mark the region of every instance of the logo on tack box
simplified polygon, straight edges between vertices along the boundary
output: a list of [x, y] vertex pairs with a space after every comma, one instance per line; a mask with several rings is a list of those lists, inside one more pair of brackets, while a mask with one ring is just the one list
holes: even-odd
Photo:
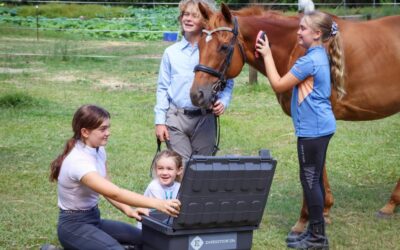
[[206, 235], [196, 236], [189, 237], [190, 247], [189, 245], [189, 250], [214, 250], [231, 249], [235, 249], [237, 246], [237, 234], [235, 233], [230, 233], [226, 234], [210, 234]]
[[198, 250], [202, 247], [204, 243], [202, 239], [198, 236], [196, 236], [191, 242], [190, 244], [191, 246], [194, 250]]

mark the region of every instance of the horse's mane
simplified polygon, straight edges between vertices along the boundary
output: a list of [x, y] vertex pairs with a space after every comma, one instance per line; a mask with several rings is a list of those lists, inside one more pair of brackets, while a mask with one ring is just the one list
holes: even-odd
[[263, 15], [266, 10], [264, 8], [255, 6], [249, 6], [251, 7], [246, 7], [239, 10], [233, 11], [234, 10], [230, 11], [236, 16], [258, 16]]
[[231, 11], [233, 15], [241, 17], [256, 17], [254, 16], [261, 17], [265, 17], [282, 20], [283, 19], [287, 20], [288, 19], [296, 19], [299, 17], [297, 16], [289, 16], [285, 15], [282, 11], [267, 9], [263, 7], [257, 6], [249, 6], [251, 7], [246, 7], [239, 10], [233, 11]]
[[[235, 16], [246, 18], [253, 18], [258, 19], [258, 21], [254, 20], [254, 22], [259, 22], [260, 20], [265, 18], [269, 20], [270, 23], [283, 23], [287, 24], [293, 21], [297, 24], [299, 16], [286, 16], [283, 12], [275, 10], [267, 9], [263, 7], [257, 6], [246, 7], [238, 10], [231, 10], [231, 13]], [[220, 27], [221, 23], [225, 23], [224, 18], [221, 12], [215, 12], [215, 16], [213, 14], [207, 22], [208, 26], [215, 27]], [[228, 33], [224, 32], [220, 32], [217, 34], [220, 38], [225, 39], [228, 37]]]

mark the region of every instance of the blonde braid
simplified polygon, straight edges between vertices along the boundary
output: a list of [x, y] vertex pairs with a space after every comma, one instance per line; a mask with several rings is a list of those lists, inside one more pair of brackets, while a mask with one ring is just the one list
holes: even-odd
[[331, 16], [325, 13], [317, 11], [313, 11], [306, 14], [304, 17], [308, 25], [309, 25], [315, 30], [320, 30], [322, 33], [322, 42], [329, 42], [328, 52], [330, 59], [330, 63], [331, 79], [333, 87], [337, 92], [338, 98], [340, 100], [346, 93], [344, 87], [344, 78], [345, 72], [344, 55], [341, 40], [341, 35], [337, 23], [333, 21]]
[[346, 92], [344, 88], [344, 76], [345, 72], [344, 67], [344, 56], [342, 48], [341, 40], [341, 36], [339, 31], [337, 31], [337, 33], [331, 37], [331, 41], [329, 45], [328, 52], [330, 55], [331, 78], [333, 86], [337, 92], [338, 98], [338, 99], [342, 99]]

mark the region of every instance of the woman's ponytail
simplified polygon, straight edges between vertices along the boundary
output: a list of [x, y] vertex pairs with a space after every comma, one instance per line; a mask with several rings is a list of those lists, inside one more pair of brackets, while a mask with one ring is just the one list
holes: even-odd
[[77, 140], [74, 138], [70, 138], [66, 143], [63, 151], [56, 159], [51, 162], [50, 167], [50, 173], [49, 180], [52, 182], [57, 181], [61, 168], [61, 166], [65, 158], [70, 152], [74, 147]]

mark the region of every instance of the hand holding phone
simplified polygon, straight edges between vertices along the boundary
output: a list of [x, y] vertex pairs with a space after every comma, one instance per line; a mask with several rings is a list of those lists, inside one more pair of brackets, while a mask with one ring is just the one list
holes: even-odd
[[261, 44], [261, 43], [260, 39], [261, 40], [265, 41], [266, 35], [266, 33], [264, 31], [260, 30], [256, 38], [255, 51], [255, 57], [258, 58], [259, 56], [259, 52], [257, 50], [257, 44]]
[[263, 31], [260, 31], [257, 37], [258, 37], [257, 42], [257, 43], [261, 44], [261, 41], [259, 40], [261, 40], [265, 41], [266, 35], [267, 34]]

